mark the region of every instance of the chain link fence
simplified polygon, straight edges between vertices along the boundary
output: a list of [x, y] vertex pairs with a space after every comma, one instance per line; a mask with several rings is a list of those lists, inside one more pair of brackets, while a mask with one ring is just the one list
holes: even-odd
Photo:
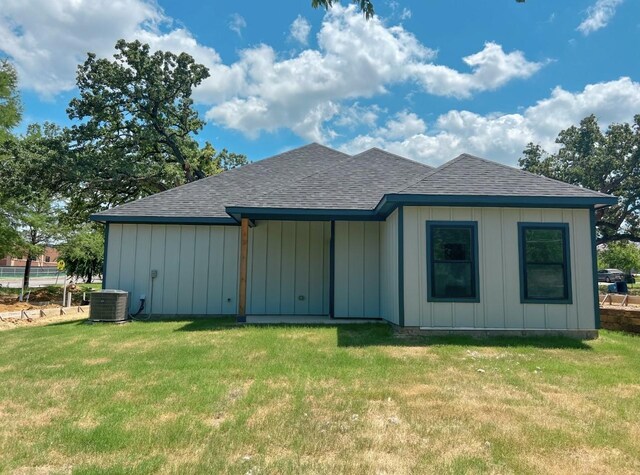
[[[65, 278], [65, 272], [58, 271], [56, 267], [34, 267], [31, 268], [31, 278], [50, 277], [54, 278], [58, 276], [61, 278]], [[10, 279], [22, 278], [24, 274], [24, 267], [13, 267], [5, 266], [7, 267], [0, 266], [0, 281]]]

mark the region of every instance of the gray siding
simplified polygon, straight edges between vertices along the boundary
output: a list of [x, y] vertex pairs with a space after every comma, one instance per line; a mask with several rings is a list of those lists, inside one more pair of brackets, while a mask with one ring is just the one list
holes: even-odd
[[[595, 321], [589, 211], [584, 209], [546, 209], [431, 207], [404, 207], [404, 215], [405, 325], [434, 328], [547, 329], [591, 330], [595, 328]], [[478, 222], [480, 284], [480, 303], [436, 303], [427, 301], [426, 236], [425, 224], [426, 220], [469, 220]], [[518, 240], [517, 222], [561, 222], [569, 224], [572, 272], [573, 304], [520, 304], [520, 295]]]
[[380, 223], [380, 316], [386, 320], [399, 325], [398, 263], [398, 211], [396, 210], [388, 217], [386, 221]]
[[327, 315], [329, 311], [329, 258], [330, 222], [257, 221], [255, 227], [249, 229], [247, 313], [257, 315]]
[[[130, 292], [130, 311], [135, 312], [138, 308], [140, 296], [144, 294], [147, 299], [147, 312], [169, 315], [208, 314], [214, 315], [233, 314], [237, 313], [239, 227], [228, 226], [150, 225], [146, 224], [110, 224], [108, 243], [105, 288], [120, 289]], [[152, 283], [151, 270], [158, 270], [158, 276]]]
[[380, 222], [358, 222], [336, 221], [335, 229], [335, 317], [356, 317], [376, 318], [380, 317]]

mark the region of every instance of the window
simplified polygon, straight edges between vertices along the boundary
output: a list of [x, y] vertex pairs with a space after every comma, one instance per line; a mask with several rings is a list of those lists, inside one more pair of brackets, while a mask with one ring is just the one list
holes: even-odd
[[572, 303], [570, 280], [569, 228], [566, 223], [551, 224], [545, 223], [519, 223], [519, 234], [521, 303]]
[[51, 263], [51, 257], [49, 256], [45, 256], [45, 262], [49, 263], [50, 261]]
[[450, 221], [444, 222], [427, 221], [427, 251], [428, 288], [427, 297], [429, 301], [452, 302], [479, 302], [478, 277], [478, 263], [477, 222]]

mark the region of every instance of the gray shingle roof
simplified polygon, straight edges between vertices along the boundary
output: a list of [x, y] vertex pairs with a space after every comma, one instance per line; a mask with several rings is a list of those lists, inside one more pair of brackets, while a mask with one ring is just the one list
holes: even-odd
[[99, 221], [103, 216], [132, 217], [183, 217], [187, 216], [205, 218], [229, 218], [224, 207], [236, 204], [247, 196], [257, 195], [272, 189], [277, 189], [325, 168], [336, 166], [351, 156], [318, 144], [313, 143], [296, 149], [203, 179], [112, 208], [94, 215]]
[[603, 198], [610, 199], [611, 196], [534, 174], [468, 154], [463, 154], [446, 163], [402, 190], [400, 194], [432, 195], [508, 196], [521, 197], [531, 196], [542, 197], [566, 197]]
[[219, 220], [232, 220], [225, 208], [278, 208], [312, 210], [358, 210], [369, 211], [375, 209], [385, 195], [400, 197], [404, 195], [510, 197], [518, 198], [537, 197], [587, 198], [602, 203], [611, 203], [611, 196], [543, 177], [467, 154], [463, 154], [436, 169], [376, 148], [351, 156], [324, 146], [314, 143], [235, 169], [110, 209], [93, 215], [93, 219], [106, 221], [120, 219], [148, 221], [168, 219]]
[[433, 171], [432, 167], [390, 153], [379, 149], [373, 148], [342, 161], [338, 165], [326, 168], [281, 188], [269, 190], [261, 194], [250, 194], [233, 206], [244, 207], [315, 209], [373, 210], [385, 194], [398, 192], [417, 177]]

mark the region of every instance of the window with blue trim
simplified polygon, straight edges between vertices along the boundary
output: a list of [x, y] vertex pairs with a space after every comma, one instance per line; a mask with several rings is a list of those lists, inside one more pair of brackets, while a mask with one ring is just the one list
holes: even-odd
[[567, 223], [519, 223], [520, 277], [521, 299], [522, 303], [571, 303], [570, 255], [569, 248], [569, 231]]
[[477, 223], [473, 222], [447, 221], [427, 221], [427, 253], [428, 289], [427, 296], [429, 301], [452, 302], [479, 302]]

